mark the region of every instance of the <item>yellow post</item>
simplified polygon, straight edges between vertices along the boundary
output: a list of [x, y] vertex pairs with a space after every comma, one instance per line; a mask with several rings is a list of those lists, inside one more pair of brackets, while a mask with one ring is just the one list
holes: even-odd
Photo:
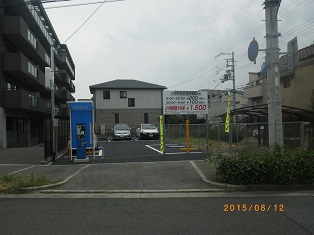
[[189, 120], [186, 120], [186, 147], [187, 155], [190, 151], [190, 147], [189, 144], [190, 146], [189, 133]]
[[164, 133], [163, 126], [163, 115], [160, 115], [160, 152], [163, 154], [165, 154], [164, 147], [164, 138], [163, 131]]

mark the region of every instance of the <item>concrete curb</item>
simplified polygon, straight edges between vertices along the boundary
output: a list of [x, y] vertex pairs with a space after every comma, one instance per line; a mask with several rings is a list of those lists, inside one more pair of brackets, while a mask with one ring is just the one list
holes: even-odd
[[59, 186], [60, 186], [66, 183], [71, 179], [82, 171], [86, 168], [90, 166], [91, 165], [85, 165], [85, 166], [81, 168], [73, 174], [68, 177], [64, 180], [60, 182], [52, 184], [44, 185], [36, 187], [32, 187], [22, 188], [22, 191], [25, 192], [30, 192], [40, 190], [52, 188]]
[[58, 193], [68, 194], [73, 193], [102, 193], [106, 194], [125, 193], [197, 193], [216, 192], [228, 192], [232, 190], [224, 189], [174, 189], [172, 190], [42, 190], [38, 192], [43, 193], [49, 194]]
[[243, 185], [237, 185], [225, 184], [212, 181], [208, 180], [206, 176], [204, 174], [197, 166], [193, 161], [190, 161], [191, 164], [200, 176], [204, 182], [205, 182], [216, 187], [218, 187], [222, 189], [230, 189], [236, 191], [240, 191], [247, 190], [247, 187]]

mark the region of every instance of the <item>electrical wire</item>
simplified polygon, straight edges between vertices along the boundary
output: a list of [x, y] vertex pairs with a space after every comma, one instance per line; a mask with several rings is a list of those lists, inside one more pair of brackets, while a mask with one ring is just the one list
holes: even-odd
[[106, 0], [102, 2], [94, 11], [79, 27], [65, 40], [64, 44], [78, 32], [87, 22], [100, 8], [106, 1]]
[[[65, 5], [55, 6], [45, 7], [46, 10], [53, 9], [61, 8], [72, 7], [83, 6], [92, 5], [96, 4], [103, 3], [103, 1], [96, 1], [98, 2], [85, 3], [81, 3], [73, 4]], [[104, 2], [107, 3], [119, 2], [126, 1], [124, 0], [108, 0]]]

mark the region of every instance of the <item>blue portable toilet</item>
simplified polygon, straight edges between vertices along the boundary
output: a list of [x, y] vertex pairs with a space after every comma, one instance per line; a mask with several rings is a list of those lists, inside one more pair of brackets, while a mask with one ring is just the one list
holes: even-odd
[[[69, 151], [71, 159], [75, 158], [74, 161], [83, 162], [88, 162], [90, 158], [87, 158], [87, 150], [88, 150], [94, 154], [95, 147], [96, 141], [94, 130], [93, 105], [92, 101], [68, 101], [70, 112], [70, 142]], [[72, 154], [75, 153], [75, 155]]]

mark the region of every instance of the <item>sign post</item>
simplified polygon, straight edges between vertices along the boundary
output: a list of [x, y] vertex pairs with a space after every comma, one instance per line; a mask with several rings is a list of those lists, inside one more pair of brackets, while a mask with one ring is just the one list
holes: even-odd
[[[171, 91], [165, 90], [167, 91], [163, 91], [163, 115], [189, 115], [193, 114], [195, 115], [199, 114], [204, 115], [208, 115], [208, 96], [207, 91]], [[188, 154], [192, 148], [190, 148], [189, 131], [189, 120], [186, 120], [186, 148], [183, 149], [186, 150]], [[162, 143], [161, 141], [161, 147], [164, 146]]]
[[163, 115], [160, 115], [160, 151], [163, 155], [164, 153], [164, 140], [163, 125]]

